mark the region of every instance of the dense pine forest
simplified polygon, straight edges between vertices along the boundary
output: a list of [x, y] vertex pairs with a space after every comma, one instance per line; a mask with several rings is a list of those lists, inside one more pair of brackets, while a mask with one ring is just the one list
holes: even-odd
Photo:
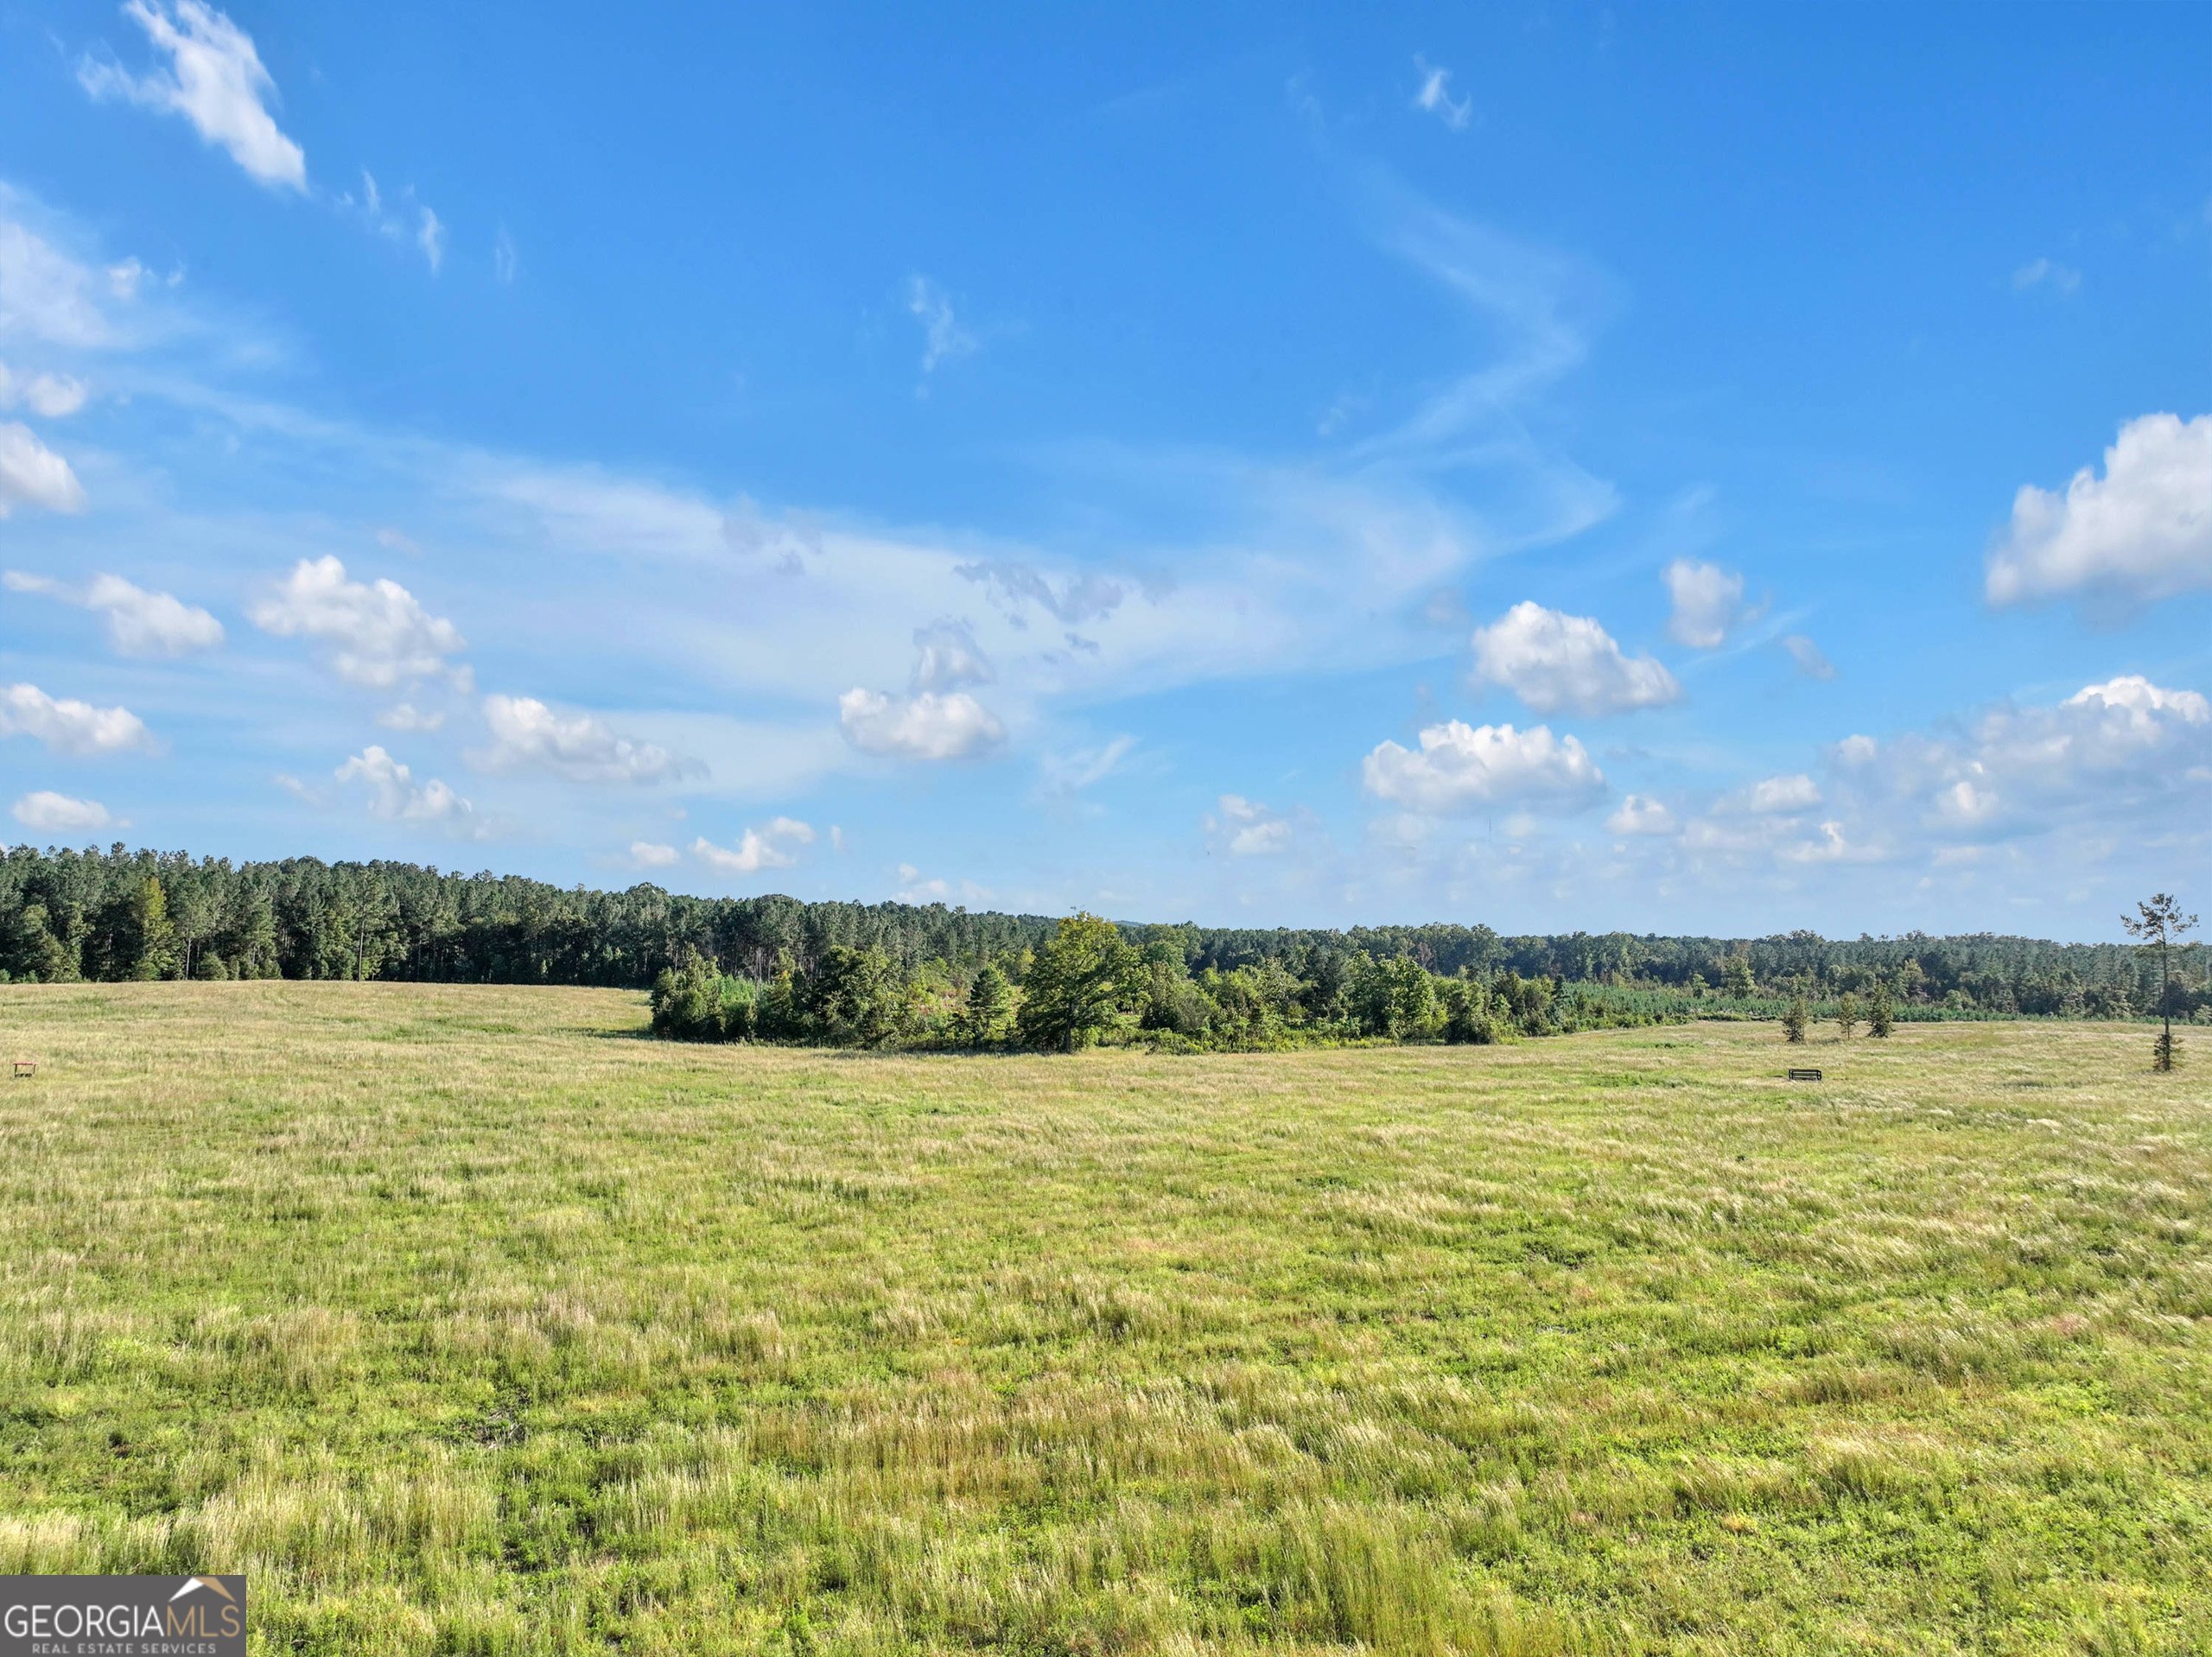
[[[1754, 939], [1629, 935], [1504, 936], [1480, 924], [1435, 924], [1332, 930], [1116, 924], [906, 905], [684, 897], [645, 883], [613, 892], [389, 862], [328, 864], [309, 858], [242, 864], [115, 847], [105, 852], [13, 848], [0, 865], [0, 982], [332, 978], [652, 987], [656, 1027], [667, 1035], [890, 1046], [1073, 1045], [1101, 1038], [1200, 1048], [1361, 1039], [1482, 1040], [1688, 1017], [1783, 1018], [1796, 1005], [1819, 1018], [2148, 1017], [2158, 1010], [2158, 962], [2141, 949], [1993, 936], [1829, 940], [1806, 931]], [[2174, 950], [2170, 1006], [2177, 1019], [2212, 1020], [2205, 945]]]

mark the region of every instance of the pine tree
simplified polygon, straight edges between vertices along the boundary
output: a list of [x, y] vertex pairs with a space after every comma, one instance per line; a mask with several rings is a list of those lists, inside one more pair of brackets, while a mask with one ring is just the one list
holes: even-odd
[[1843, 992], [1839, 1000], [1836, 1022], [1843, 1039], [1848, 1041], [1853, 1037], [1859, 1020], [1859, 1010], [1855, 996], [1851, 992]]
[[276, 913], [267, 887], [257, 884], [243, 887], [234, 895], [222, 926], [213, 943], [238, 979], [270, 979], [280, 976], [280, 955]]
[[376, 978], [388, 957], [396, 953], [400, 946], [400, 911], [382, 874], [372, 871], [355, 891], [348, 927], [352, 958], [346, 975], [361, 981]]
[[1786, 1041], [1792, 1044], [1800, 1044], [1805, 1041], [1809, 1017], [1809, 1009], [1805, 997], [1801, 994], [1793, 994], [1787, 1005], [1782, 1020]]
[[44, 983], [73, 982], [80, 975], [75, 945], [53, 930], [52, 917], [46, 905], [32, 902], [16, 913], [10, 924], [0, 924], [0, 966], [12, 981]]
[[1889, 988], [1885, 982], [1878, 983], [1872, 994], [1868, 1012], [1869, 1034], [1876, 1038], [1888, 1038], [1892, 1033], [1894, 1026], [1894, 1013]]
[[213, 886], [203, 875], [188, 869], [171, 875], [166, 886], [169, 913], [175, 930], [178, 955], [175, 976], [187, 979], [201, 976], [195, 969], [200, 947], [214, 926], [216, 908]]
[[995, 963], [982, 966], [970, 983], [963, 1006], [953, 1023], [955, 1038], [961, 1044], [972, 1047], [992, 1046], [1002, 1038], [1011, 1009], [1012, 990], [1007, 976]]
[[2163, 1022], [2162, 1032], [2154, 1044], [2153, 1069], [2160, 1072], [2171, 1072], [2177, 1065], [2177, 1048], [2171, 1028], [2171, 990], [2167, 955], [2172, 941], [2196, 927], [2198, 917], [2183, 914], [2177, 900], [2169, 894], [2158, 893], [2149, 902], [2139, 904], [2137, 917], [2121, 917], [2123, 926], [2131, 936], [2158, 949], [2159, 964], [2159, 1004]]

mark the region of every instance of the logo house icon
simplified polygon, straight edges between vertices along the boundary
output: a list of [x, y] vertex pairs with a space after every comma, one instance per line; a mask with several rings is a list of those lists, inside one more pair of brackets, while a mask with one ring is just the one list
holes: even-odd
[[244, 1631], [243, 1608], [231, 1587], [215, 1575], [188, 1576], [169, 1597], [162, 1617], [162, 1633], [172, 1639], [209, 1642], [205, 1648], [212, 1654], [232, 1637], [242, 1641]]

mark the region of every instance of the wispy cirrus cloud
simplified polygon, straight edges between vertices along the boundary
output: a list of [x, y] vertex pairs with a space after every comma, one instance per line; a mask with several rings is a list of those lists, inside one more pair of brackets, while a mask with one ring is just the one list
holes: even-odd
[[1781, 641], [1798, 672], [1804, 676], [1823, 682], [1834, 680], [1836, 676], [1836, 669], [1815, 640], [1803, 634], [1789, 634]]
[[1454, 99], [1450, 92], [1451, 69], [1431, 64], [1418, 54], [1414, 60], [1420, 80], [1412, 102], [1412, 108], [1433, 115], [1452, 130], [1462, 130], [1468, 125], [1472, 111], [1471, 99], [1464, 97]]
[[79, 349], [95, 349], [115, 343], [116, 332], [103, 300], [130, 296], [116, 294], [97, 270], [59, 248], [28, 220], [34, 216], [33, 205], [18, 191], [0, 182], [0, 336]]
[[353, 216], [390, 242], [412, 244], [423, 256], [433, 276], [441, 271], [446, 253], [447, 230], [437, 213], [418, 199], [412, 186], [404, 187], [396, 200], [388, 200], [372, 173], [366, 167], [361, 168], [359, 194], [348, 191], [335, 197], [334, 205], [341, 213]]
[[2082, 274], [2079, 270], [2039, 256], [2016, 269], [2012, 278], [2015, 290], [2024, 291], [2044, 287], [2063, 297], [2071, 297], [2081, 287]]
[[957, 321], [949, 294], [931, 278], [917, 274], [909, 277], [906, 294], [906, 308], [921, 326], [925, 340], [919, 370], [925, 376], [932, 374], [940, 367], [973, 354], [981, 347], [977, 338]]
[[95, 100], [115, 98], [183, 117], [209, 145], [221, 149], [256, 181], [270, 187], [304, 192], [307, 183], [304, 152], [278, 125], [269, 107], [277, 91], [251, 37], [223, 12], [195, 0], [127, 0], [122, 10], [166, 63], [137, 74], [111, 56], [86, 55], [79, 62], [77, 77]]

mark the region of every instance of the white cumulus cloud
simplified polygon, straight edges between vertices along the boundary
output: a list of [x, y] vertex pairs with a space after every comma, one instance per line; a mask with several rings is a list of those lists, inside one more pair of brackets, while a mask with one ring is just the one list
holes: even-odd
[[411, 702], [404, 702], [378, 711], [375, 721], [383, 728], [406, 733], [429, 733], [442, 728], [447, 720], [442, 711], [420, 709]]
[[359, 782], [365, 787], [370, 813], [379, 819], [442, 828], [469, 837], [480, 837], [487, 831], [471, 803], [442, 781], [433, 778], [417, 784], [409, 766], [395, 759], [379, 745], [369, 745], [359, 754], [349, 758], [334, 773], [339, 783]]
[[19, 504], [69, 514], [82, 511], [86, 504], [86, 492], [66, 460], [44, 445], [28, 428], [19, 422], [0, 422], [0, 517], [4, 517]]
[[1994, 604], [2004, 605], [2076, 594], [2095, 594], [2141, 602], [2212, 587], [2212, 415], [2185, 421], [2171, 413], [2144, 416], [2124, 425], [2105, 454], [2103, 476], [2086, 467], [2073, 477], [2063, 495], [2028, 485], [2016, 495], [2009, 525], [1989, 556], [1986, 571], [1986, 596]]
[[1449, 816], [1503, 806], [1570, 811], [1586, 806], [1604, 793], [1605, 777], [1580, 740], [1573, 736], [1556, 737], [1545, 725], [1518, 731], [1510, 725], [1471, 727], [1457, 720], [1421, 730], [1417, 750], [1408, 750], [1393, 740], [1383, 741], [1363, 760], [1363, 778], [1367, 792], [1426, 816]]
[[92, 832], [122, 826], [100, 803], [66, 796], [52, 790], [38, 790], [24, 795], [13, 804], [12, 814], [17, 822], [35, 832], [57, 834]]
[[1823, 784], [1803, 773], [1766, 778], [1688, 824], [1683, 844], [1689, 857], [1711, 873], [1924, 858], [1944, 869], [1972, 867], [1983, 854], [2012, 842], [2029, 867], [2101, 845], [2100, 860], [2126, 846], [2180, 867], [2202, 862], [2212, 822], [2212, 701], [2198, 691], [2163, 687], [2139, 675], [2126, 675], [2082, 689], [2053, 706], [1993, 706], [1940, 734], [1904, 732], [1879, 741], [1858, 733], [1827, 746]]
[[309, 638], [325, 648], [331, 668], [348, 682], [371, 689], [389, 689], [404, 682], [442, 676], [464, 689], [470, 681], [467, 668], [447, 661], [466, 647], [466, 641], [450, 621], [430, 615], [406, 588], [386, 578], [367, 584], [348, 581], [342, 563], [335, 556], [301, 561], [279, 587], [248, 613], [257, 625], [275, 636]]
[[967, 693], [923, 691], [902, 700], [857, 686], [839, 696], [840, 721], [846, 740], [861, 752], [883, 756], [931, 761], [953, 760], [988, 751], [1003, 740], [1006, 732], [998, 719]]
[[2083, 709], [2099, 717], [2101, 727], [2109, 733], [2130, 740], [2152, 734], [2171, 721], [2199, 727], [2212, 720], [2212, 704], [2199, 692], [2162, 689], [2139, 675], [2126, 675], [2082, 689], [2065, 699], [2064, 707]]
[[81, 410], [89, 394], [83, 382], [68, 376], [43, 372], [27, 378], [14, 373], [4, 363], [0, 363], [0, 409], [10, 409], [21, 404], [43, 418], [61, 420]]
[[304, 152], [278, 126], [266, 103], [276, 91], [251, 39], [224, 13], [194, 0], [127, 0], [123, 11], [142, 29], [153, 46], [168, 58], [168, 66], [137, 76], [114, 61], [87, 57], [79, 66], [79, 82], [95, 99], [114, 98], [183, 117], [206, 142], [221, 148], [253, 178], [265, 185], [305, 190]]
[[121, 577], [106, 574], [97, 575], [81, 588], [50, 578], [10, 570], [0, 578], [9, 590], [48, 597], [101, 615], [110, 645], [122, 655], [145, 657], [175, 657], [221, 647], [226, 637], [222, 625], [207, 610], [186, 604], [171, 594], [143, 589]]
[[797, 860], [797, 848], [812, 843], [817, 836], [811, 826], [796, 819], [779, 816], [760, 829], [746, 828], [736, 848], [725, 848], [699, 836], [690, 848], [692, 854], [714, 870], [728, 874], [753, 874], [766, 869], [791, 867]]
[[1681, 696], [1681, 686], [1663, 665], [1650, 657], [1629, 657], [1595, 619], [1563, 614], [1525, 600], [1472, 636], [1476, 678], [1509, 689], [1540, 714], [1566, 710], [1594, 717], [1670, 703]]
[[632, 863], [639, 868], [664, 868], [674, 865], [680, 860], [680, 854], [675, 846], [640, 840], [632, 841], [629, 848], [629, 855]]
[[1717, 649], [1725, 643], [1729, 632], [1745, 616], [1743, 576], [1712, 563], [1679, 557], [1669, 563], [1662, 574], [1673, 605], [1668, 627], [1670, 636], [1684, 646], [1703, 650]]
[[123, 707], [98, 708], [79, 700], [52, 697], [35, 685], [18, 682], [0, 691], [0, 736], [22, 735], [42, 741], [53, 751], [81, 755], [99, 755], [153, 746], [143, 721]]
[[577, 782], [651, 783], [679, 775], [682, 764], [665, 748], [618, 735], [596, 716], [587, 713], [563, 717], [537, 699], [493, 694], [484, 698], [483, 713], [493, 738], [492, 747], [470, 753], [470, 763], [487, 771], [543, 768]]
[[1662, 802], [1641, 795], [1632, 793], [1625, 797], [1620, 807], [1607, 817], [1605, 826], [1610, 833], [1623, 835], [1664, 835], [1675, 833], [1678, 826], [1674, 813]]
[[1750, 810], [1763, 815], [1785, 814], [1808, 809], [1821, 803], [1822, 797], [1819, 786], [1810, 776], [1801, 773], [1769, 778], [1754, 784], [1746, 793], [1745, 803]]
[[1204, 822], [1231, 856], [1273, 855], [1284, 853], [1291, 848], [1294, 830], [1291, 821], [1261, 803], [1236, 794], [1222, 794], [1217, 800], [1218, 816], [1210, 815]]

